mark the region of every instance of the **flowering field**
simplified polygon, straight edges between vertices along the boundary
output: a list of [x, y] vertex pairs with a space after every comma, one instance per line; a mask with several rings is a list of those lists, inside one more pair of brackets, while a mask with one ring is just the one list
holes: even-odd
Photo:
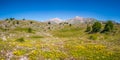
[[[120, 58], [120, 47], [119, 49], [120, 43], [120, 32], [119, 27], [117, 33], [113, 34], [102, 34], [98, 33], [94, 34], [89, 34], [84, 32], [85, 28], [76, 26], [68, 27], [70, 26], [65, 26], [60, 29], [49, 30], [44, 32], [34, 31], [34, 33], [20, 32], [22, 31], [26, 31], [26, 29], [17, 28], [13, 29], [16, 32], [10, 32], [12, 31], [6, 32], [13, 35], [15, 35], [14, 36], [5, 40], [0, 39], [0, 60], [119, 60]], [[58, 27], [57, 25], [56, 27]], [[38, 30], [40, 30], [39, 28]], [[25, 33], [25, 37], [24, 35]]]

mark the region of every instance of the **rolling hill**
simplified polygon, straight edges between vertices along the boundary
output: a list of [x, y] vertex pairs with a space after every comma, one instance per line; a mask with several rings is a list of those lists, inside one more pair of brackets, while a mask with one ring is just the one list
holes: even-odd
[[[29, 20], [1, 20], [0, 23], [0, 59], [3, 60], [119, 60], [120, 58], [120, 47], [119, 49], [120, 43], [120, 25], [114, 23], [115, 28], [114, 29], [115, 31], [111, 33], [98, 33], [90, 34], [86, 32], [85, 32], [88, 22], [91, 26], [96, 20], [92, 18], [83, 18], [76, 16], [78, 17], [64, 21], [59, 20], [61, 19], [56, 18], [46, 22], [41, 22]], [[102, 26], [104, 26], [104, 23], [102, 23]]]

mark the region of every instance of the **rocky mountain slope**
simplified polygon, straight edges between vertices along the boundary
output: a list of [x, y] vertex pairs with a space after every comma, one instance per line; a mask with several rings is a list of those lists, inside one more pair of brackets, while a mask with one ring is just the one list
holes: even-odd
[[56, 23], [57, 24], [66, 22], [66, 23], [70, 24], [74, 24], [87, 23], [93, 23], [97, 20], [93, 18], [85, 18], [77, 16], [74, 18], [72, 18], [67, 20], [63, 20], [58, 18], [54, 18], [47, 21], [48, 22], [52, 22], [50, 23], [55, 24]]

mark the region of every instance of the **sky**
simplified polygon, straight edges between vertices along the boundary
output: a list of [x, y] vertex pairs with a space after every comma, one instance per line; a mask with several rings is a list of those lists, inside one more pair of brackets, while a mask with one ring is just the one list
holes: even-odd
[[0, 0], [0, 20], [12, 17], [18, 19], [24, 19], [22, 18], [33, 20], [43, 21], [48, 20], [54, 18], [59, 18], [64, 20], [68, 19], [73, 18], [76, 16], [84, 17], [87, 18], [87, 17], [90, 18], [94, 18], [100, 20], [113, 20], [119, 22], [120, 22], [120, 0]]

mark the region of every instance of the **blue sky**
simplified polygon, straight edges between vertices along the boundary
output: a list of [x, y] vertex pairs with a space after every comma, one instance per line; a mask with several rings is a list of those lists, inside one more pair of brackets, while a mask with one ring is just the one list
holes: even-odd
[[41, 21], [46, 20], [53, 18], [58, 18], [65, 19], [74, 18], [75, 16], [88, 17], [95, 18], [101, 20], [109, 20], [109, 19], [113, 20], [118, 21], [120, 22], [120, 0], [0, 0], [0, 19], [3, 19], [13, 17], [17, 19], [21, 19], [25, 18], [28, 19], [37, 20]]

